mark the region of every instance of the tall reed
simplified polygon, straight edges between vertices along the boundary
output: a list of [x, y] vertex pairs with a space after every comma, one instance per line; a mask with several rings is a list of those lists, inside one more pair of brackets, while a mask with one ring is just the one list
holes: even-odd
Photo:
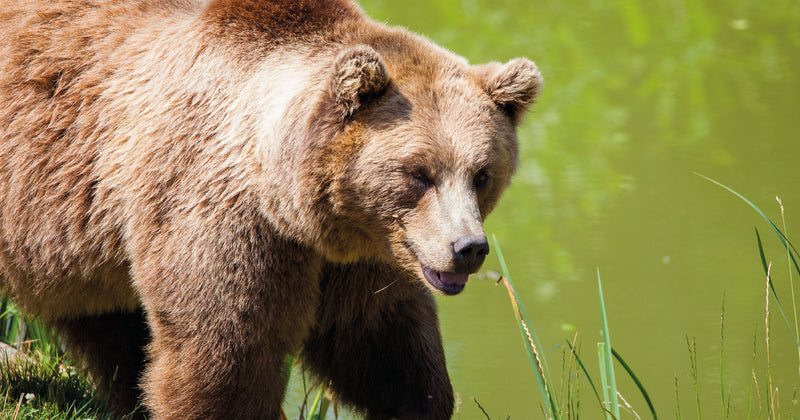
[[551, 382], [549, 368], [545, 357], [540, 351], [542, 348], [537, 335], [520, 299], [514, 287], [503, 255], [496, 238], [493, 235], [493, 240], [503, 274], [502, 280], [508, 292], [514, 314], [523, 337], [523, 343], [531, 365], [534, 370], [542, 397], [545, 403], [546, 407], [544, 411], [546, 419], [560, 419], [560, 411], [557, 397], [551, 390]]

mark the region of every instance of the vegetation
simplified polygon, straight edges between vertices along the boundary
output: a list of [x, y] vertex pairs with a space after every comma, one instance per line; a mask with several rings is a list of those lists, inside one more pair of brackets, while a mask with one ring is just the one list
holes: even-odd
[[600, 369], [600, 382], [602, 397], [579, 355], [578, 336], [566, 343], [570, 350], [566, 364], [562, 359], [562, 374], [559, 394], [555, 393], [546, 358], [537, 350], [542, 348], [537, 335], [513, 285], [501, 250], [495, 238], [495, 244], [503, 275], [498, 282], [502, 281], [508, 291], [514, 313], [523, 337], [523, 342], [534, 370], [545, 405], [542, 409], [544, 417], [548, 419], [575, 419], [580, 417], [580, 399], [579, 380], [581, 372], [588, 382], [599, 405], [599, 410], [605, 414], [607, 420], [620, 419], [620, 408], [626, 409], [637, 418], [641, 418], [618, 390], [614, 365], [614, 359], [618, 362], [637, 386], [654, 419], [657, 419], [655, 409], [646, 390], [631, 368], [611, 345], [606, 311], [602, 291], [602, 284], [599, 269], [597, 274], [603, 342], [597, 343], [597, 351]]
[[[567, 340], [569, 355], [562, 358], [562, 373], [558, 394], [550, 375], [549, 367], [537, 335], [511, 280], [502, 252], [495, 238], [495, 246], [503, 274], [498, 282], [502, 281], [508, 291], [514, 313], [545, 405], [540, 409], [546, 419], [580, 419], [580, 373], [587, 380], [598, 403], [597, 411], [603, 413], [608, 420], [621, 418], [621, 410], [640, 420], [640, 415], [618, 390], [614, 366], [615, 359], [635, 384], [653, 419], [658, 419], [657, 413], [644, 386], [631, 368], [611, 345], [609, 329], [599, 270], [597, 274], [601, 325], [603, 341], [597, 344], [601, 393], [596, 386], [580, 357], [578, 334], [571, 342]], [[747, 389], [747, 418], [791, 419], [794, 406], [798, 404], [798, 386], [793, 386], [790, 406], [781, 411], [779, 395], [780, 388], [773, 384], [770, 360], [770, 303], [775, 306], [793, 337], [800, 361], [800, 333], [793, 278], [795, 272], [800, 277], [800, 255], [785, 233], [785, 219], [783, 232], [766, 216], [762, 210], [736, 191], [716, 181], [700, 176], [732, 193], [753, 208], [766, 222], [783, 244], [790, 264], [789, 283], [791, 302], [791, 322], [782, 306], [771, 277], [771, 265], [766, 258], [760, 235], [756, 228], [757, 246], [765, 274], [764, 320], [765, 334], [766, 381], [759, 385], [759, 377], [755, 365], [758, 349], [757, 327], [754, 327], [752, 380]], [[720, 321], [720, 352], [719, 361], [722, 419], [730, 418], [731, 391], [724, 382], [725, 295], [723, 291]], [[689, 373], [694, 385], [696, 418], [703, 418], [698, 380], [701, 374], [698, 370], [696, 338], [686, 335], [689, 358]], [[681, 412], [676, 373], [675, 384], [676, 418], [681, 419]], [[781, 204], [781, 214], [783, 220], [783, 208]], [[489, 417], [479, 404], [480, 409]], [[800, 362], [797, 368], [800, 372]]]
[[96, 396], [94, 388], [86, 377], [76, 372], [74, 368], [55, 359], [44, 357], [41, 352], [35, 352], [30, 359], [14, 362], [7, 360], [0, 364], [0, 390], [3, 396], [2, 410], [0, 410], [0, 417], [8, 419], [113, 419], [118, 417], [108, 410], [105, 401]]
[[58, 336], [41, 321], [29, 319], [23, 316], [15, 304], [3, 296], [0, 300], [0, 342], [9, 344], [0, 358], [0, 394], [3, 398], [0, 418], [9, 419], [115, 419], [114, 413], [108, 410], [106, 401], [98, 397], [90, 381], [73, 367], [65, 357]]

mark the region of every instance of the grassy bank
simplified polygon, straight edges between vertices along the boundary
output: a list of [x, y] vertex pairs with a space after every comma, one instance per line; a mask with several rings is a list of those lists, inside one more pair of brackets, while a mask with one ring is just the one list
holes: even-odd
[[69, 360], [65, 358], [58, 336], [40, 321], [25, 318], [15, 304], [3, 296], [0, 300], [0, 342], [5, 343], [0, 354], [0, 394], [2, 398], [0, 418], [7, 419], [56, 419], [60, 420], [83, 419], [113, 419], [118, 417], [108, 410], [105, 401], [97, 395], [89, 379], [78, 371]]

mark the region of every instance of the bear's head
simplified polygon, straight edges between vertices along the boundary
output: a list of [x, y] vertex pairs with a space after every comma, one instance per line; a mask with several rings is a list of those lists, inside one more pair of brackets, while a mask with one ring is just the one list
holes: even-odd
[[540, 93], [543, 81], [534, 63], [521, 57], [504, 64], [494, 63], [471, 66], [459, 57], [414, 37], [397, 40], [343, 47], [333, 61], [325, 95], [320, 104], [318, 125], [333, 130], [320, 155], [326, 172], [324, 194], [333, 209], [326, 223], [331, 227], [325, 236], [342, 249], [341, 260], [376, 258], [395, 264], [413, 273], [436, 292], [452, 295], [462, 291], [469, 275], [480, 268], [490, 248], [481, 224], [507, 187], [518, 160], [516, 129], [523, 115]]

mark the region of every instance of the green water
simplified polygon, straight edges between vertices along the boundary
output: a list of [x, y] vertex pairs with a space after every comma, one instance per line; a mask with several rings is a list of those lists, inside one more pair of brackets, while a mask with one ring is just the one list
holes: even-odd
[[[800, 2], [784, 0], [658, 0], [494, 1], [482, 0], [414, 1], [364, 0], [360, 4], [374, 18], [421, 33], [475, 63], [526, 56], [536, 61], [547, 81], [543, 96], [520, 130], [521, 166], [513, 184], [486, 224], [487, 233], [497, 235], [517, 286], [548, 356], [554, 380], [560, 376], [561, 352], [566, 339], [580, 331], [587, 367], [598, 382], [595, 343], [601, 340], [596, 268], [601, 271], [613, 345], [643, 381], [661, 418], [676, 418], [677, 404], [684, 418], [697, 418], [686, 336], [696, 340], [702, 418], [722, 418], [722, 388], [730, 402], [731, 418], [747, 418], [748, 394], [753, 408], [751, 418], [766, 418], [768, 376], [765, 356], [765, 286], [753, 226], [762, 233], [781, 302], [791, 308], [786, 254], [766, 225], [744, 203], [693, 173], [701, 173], [731, 186], [763, 208], [780, 225], [779, 195], [785, 207], [788, 233], [800, 239], [800, 135]], [[490, 280], [473, 277], [461, 296], [439, 299], [443, 335], [453, 386], [462, 401], [456, 419], [485, 419], [472, 399], [476, 397], [493, 419], [541, 419], [539, 392], [504, 289]], [[781, 416], [788, 418], [793, 388], [799, 385], [798, 352], [786, 326], [771, 301], [770, 351], [772, 386], [778, 388]], [[622, 394], [643, 418], [649, 418], [647, 407], [623, 372], [617, 371]], [[602, 418], [588, 384], [581, 382], [581, 418]], [[720, 377], [720, 314], [723, 291], [726, 297], [722, 383]], [[494, 251], [482, 271], [500, 270]], [[751, 389], [754, 362], [761, 403]], [[754, 327], [758, 357], [753, 358]], [[800, 416], [800, 407], [794, 406], [791, 416]]]

